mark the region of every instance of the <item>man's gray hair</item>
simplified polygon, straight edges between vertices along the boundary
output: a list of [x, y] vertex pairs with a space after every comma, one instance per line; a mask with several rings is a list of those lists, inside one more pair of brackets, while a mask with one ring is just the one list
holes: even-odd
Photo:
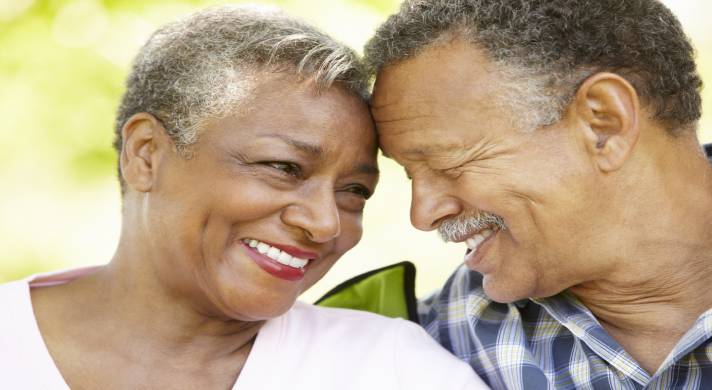
[[366, 101], [368, 97], [368, 76], [360, 59], [354, 51], [311, 26], [273, 9], [250, 6], [221, 6], [207, 9], [162, 27], [153, 34], [137, 55], [126, 84], [126, 90], [117, 113], [114, 148], [120, 153], [122, 145], [121, 130], [127, 120], [136, 113], [145, 112], [152, 114], [161, 121], [177, 148], [184, 156], [188, 156], [188, 146], [197, 141], [198, 131], [205, 121], [231, 113], [252, 92], [254, 76], [263, 71], [292, 74], [297, 78], [313, 78], [317, 90], [325, 90], [336, 83]]
[[497, 66], [505, 81], [502, 99], [524, 111], [520, 116], [528, 116], [526, 127], [536, 127], [557, 122], [582, 82], [594, 72], [611, 71], [623, 76], [636, 88], [643, 102], [650, 105], [656, 118], [674, 135], [689, 129], [694, 130], [701, 113], [700, 81], [694, 60], [694, 52], [677, 19], [663, 4], [655, 0], [405, 0], [399, 12], [389, 17], [365, 47], [367, 65], [371, 74], [376, 74], [382, 67], [416, 56], [426, 48], [454, 38], [462, 38], [484, 51]]

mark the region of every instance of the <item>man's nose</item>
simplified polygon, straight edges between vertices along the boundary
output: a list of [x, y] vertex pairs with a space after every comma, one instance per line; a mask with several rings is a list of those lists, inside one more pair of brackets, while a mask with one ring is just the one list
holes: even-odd
[[322, 243], [327, 242], [332, 240], [340, 235], [340, 216], [332, 186], [322, 186], [313, 188], [301, 195], [298, 201], [288, 206], [282, 213], [282, 219], [284, 223], [300, 228], [306, 235], [308, 239], [314, 242]]
[[438, 228], [442, 220], [458, 215], [462, 210], [462, 206], [459, 200], [449, 193], [449, 186], [445, 179], [429, 178], [413, 178], [412, 183], [412, 197], [410, 215], [412, 225], [419, 230], [430, 231]]

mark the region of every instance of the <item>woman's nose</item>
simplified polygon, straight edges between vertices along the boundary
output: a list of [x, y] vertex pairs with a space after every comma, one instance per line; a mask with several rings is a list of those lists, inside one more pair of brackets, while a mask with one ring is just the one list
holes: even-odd
[[340, 216], [332, 186], [328, 186], [328, 188], [314, 188], [307, 193], [302, 195], [298, 201], [293, 203], [284, 210], [282, 214], [282, 218], [283, 222], [289, 225], [297, 227], [304, 231], [308, 239], [314, 242], [322, 243], [330, 241], [339, 236], [341, 232]]

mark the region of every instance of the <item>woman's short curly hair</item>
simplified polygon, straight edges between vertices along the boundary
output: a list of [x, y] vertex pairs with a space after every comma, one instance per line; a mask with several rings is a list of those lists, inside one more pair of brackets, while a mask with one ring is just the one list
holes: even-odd
[[122, 145], [122, 129], [127, 120], [136, 113], [147, 112], [159, 119], [181, 154], [188, 158], [190, 145], [197, 141], [199, 130], [205, 121], [233, 112], [243, 100], [248, 99], [254, 87], [252, 81], [258, 72], [275, 72], [294, 74], [295, 78], [312, 78], [319, 91], [336, 84], [357, 95], [365, 102], [368, 98], [368, 75], [360, 58], [352, 49], [307, 24], [274, 9], [251, 6], [222, 6], [209, 8], [159, 28], [141, 49], [134, 61], [116, 119], [114, 148], [120, 153]]
[[466, 39], [486, 52], [511, 79], [516, 100], [526, 103], [538, 126], [558, 121], [581, 82], [591, 74], [603, 71], [615, 72], [626, 78], [636, 89], [644, 102], [653, 110], [655, 116], [672, 135], [695, 129], [701, 114], [701, 82], [694, 59], [694, 51], [679, 22], [669, 9], [656, 0], [405, 0], [399, 12], [389, 17], [365, 47], [367, 67], [372, 75], [382, 67], [416, 55], [426, 47], [456, 36]]

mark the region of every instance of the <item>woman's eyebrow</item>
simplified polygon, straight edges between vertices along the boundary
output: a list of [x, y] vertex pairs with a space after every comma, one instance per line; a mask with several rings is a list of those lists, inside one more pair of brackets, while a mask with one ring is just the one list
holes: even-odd
[[[266, 134], [258, 136], [261, 138], [276, 138], [305, 153], [317, 157], [321, 157], [325, 150], [319, 145], [297, 140], [284, 134], [274, 133], [276, 134]], [[376, 175], [381, 174], [377, 166], [378, 165], [363, 163], [354, 166], [352, 172], [357, 174]]]
[[354, 167], [353, 172], [357, 174], [361, 174], [377, 176], [381, 173], [380, 172], [377, 166], [377, 165], [372, 164], [368, 164], [362, 163], [364, 164], [359, 164]]
[[287, 135], [283, 134], [279, 134], [267, 134], [258, 136], [261, 138], [277, 138], [281, 140], [291, 146], [305, 153], [313, 156], [318, 157], [322, 156], [324, 152], [323, 148], [319, 145], [306, 142], [302, 141], [292, 138]]

